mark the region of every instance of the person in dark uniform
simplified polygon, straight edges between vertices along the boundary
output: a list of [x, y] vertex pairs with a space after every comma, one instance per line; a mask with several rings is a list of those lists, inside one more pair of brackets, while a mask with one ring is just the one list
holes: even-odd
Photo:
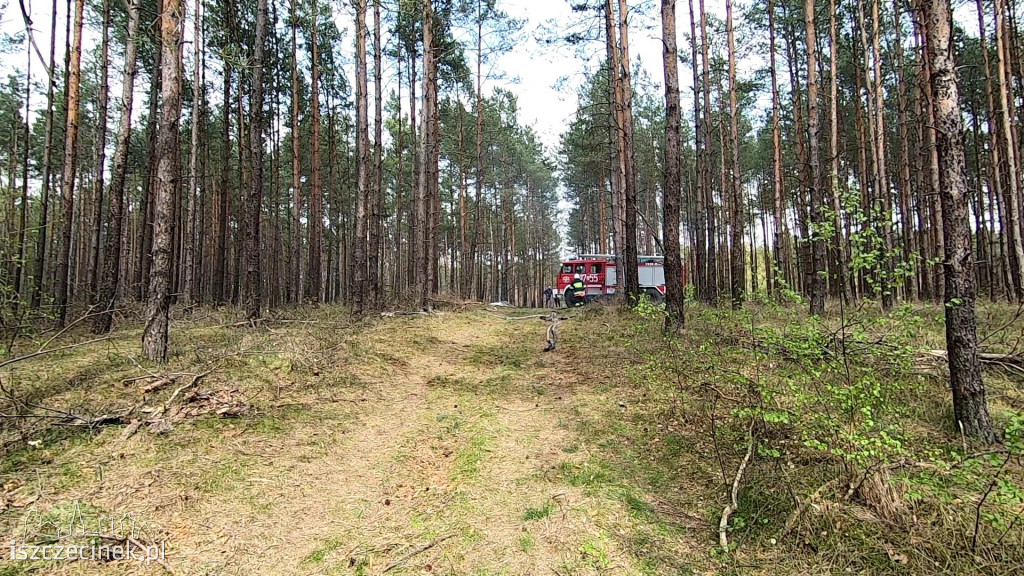
[[544, 290], [544, 307], [550, 307], [552, 302], [552, 295], [553, 291], [551, 287], [547, 286]]
[[565, 289], [566, 303], [567, 307], [573, 307], [582, 306], [585, 302], [585, 296], [586, 288], [581, 278], [580, 274], [575, 274], [573, 282]]

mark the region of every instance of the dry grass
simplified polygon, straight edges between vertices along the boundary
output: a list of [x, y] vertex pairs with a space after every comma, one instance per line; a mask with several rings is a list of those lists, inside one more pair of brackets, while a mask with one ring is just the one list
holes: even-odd
[[[576, 485], [560, 471], [587, 464], [587, 450], [576, 426], [576, 406], [587, 401], [576, 377], [559, 367], [573, 361], [572, 352], [541, 356], [544, 326], [539, 320], [505, 321], [479, 311], [354, 323], [340, 310], [324, 308], [312, 314], [300, 308], [257, 329], [239, 325], [228, 311], [178, 321], [174, 328], [174, 357], [167, 367], [151, 366], [132, 357], [139, 332], [124, 330], [111, 341], [21, 364], [4, 374], [4, 383], [36, 403], [92, 414], [141, 401], [136, 385], [124, 386], [123, 380], [153, 373], [211, 373], [198, 384], [204, 394], [234, 389], [253, 409], [237, 419], [207, 415], [178, 422], [172, 431], [158, 435], [144, 428], [125, 442], [119, 426], [87, 431], [62, 427], [39, 428], [3, 423], [11, 447], [0, 464], [0, 483], [25, 485], [16, 492], [33, 495], [30, 507], [0, 510], [0, 533], [14, 535], [28, 508], [56, 514], [77, 500], [99, 514], [129, 511], [156, 527], [155, 538], [168, 541], [168, 561], [178, 574], [380, 574], [388, 565], [435, 541], [438, 545], [412, 556], [387, 574], [431, 572], [453, 574], [639, 574], [644, 560], [617, 535], [631, 532], [635, 520], [620, 500]], [[0, 573], [93, 574], [159, 573], [164, 569], [119, 562], [104, 564], [77, 562], [62, 564], [3, 564]], [[177, 383], [146, 397], [146, 405], [160, 406]], [[547, 510], [542, 516], [526, 514], [531, 508]]]
[[[122, 381], [154, 373], [180, 374], [178, 381], [145, 397], [145, 406], [160, 406], [189, 375], [213, 370], [197, 385], [200, 394], [239, 399], [251, 408], [237, 417], [190, 413], [165, 434], [144, 428], [122, 442], [123, 426], [84, 429], [26, 420], [0, 422], [0, 486], [0, 536], [14, 535], [31, 507], [55, 519], [67, 517], [76, 500], [93, 514], [130, 512], [152, 524], [177, 574], [383, 574], [529, 574], [706, 574], [951, 573], [968, 565], [964, 557], [942, 548], [966, 544], [927, 538], [929, 534], [965, 534], [972, 519], [965, 513], [984, 486], [959, 486], [959, 503], [912, 500], [907, 470], [873, 471], [847, 501], [839, 488], [821, 498], [778, 546], [768, 543], [793, 509], [792, 492], [806, 496], [836, 473], [835, 463], [794, 448], [791, 470], [759, 454], [748, 469], [730, 535], [739, 548], [726, 556], [715, 548], [725, 486], [745, 449], [746, 420], [735, 412], [757, 379], [785, 378], [793, 363], [783, 349], [759, 356], [751, 350], [757, 326], [800, 326], [801, 310], [754, 308], [753, 317], [696, 309], [684, 337], [669, 347], [651, 323], [621, 309], [593, 306], [562, 326], [558, 350], [543, 354], [545, 322], [533, 319], [508, 321], [480, 309], [453, 303], [455, 309], [431, 315], [355, 321], [339, 308], [290, 309], [255, 329], [241, 324], [231, 310], [203, 311], [175, 322], [171, 364], [159, 368], [133, 358], [140, 332], [126, 329], [105, 342], [15, 365], [0, 376], [22, 399], [83, 414], [99, 414], [140, 403], [139, 382], [126, 387]], [[943, 427], [947, 417], [941, 381], [918, 375], [930, 384], [899, 389], [907, 435], [922, 446], [957, 447], [960, 439]], [[163, 568], [125, 563], [8, 564], [0, 560], [0, 575], [162, 573]], [[1001, 420], [1019, 407], [1020, 383], [1015, 374], [989, 373], [994, 415]], [[941, 347], [941, 311], [918, 309], [914, 341], [923, 348]], [[1016, 556], [986, 556], [977, 571], [1000, 575]], [[867, 339], [900, 343], [892, 326], [883, 323], [866, 326]], [[983, 335], [1013, 314], [983, 309]], [[1001, 332], [988, 340], [995, 351], [1011, 351], [1016, 339]], [[777, 426], [760, 431], [772, 444], [793, 431]], [[829, 317], [824, 332], [840, 334], [841, 319]]]

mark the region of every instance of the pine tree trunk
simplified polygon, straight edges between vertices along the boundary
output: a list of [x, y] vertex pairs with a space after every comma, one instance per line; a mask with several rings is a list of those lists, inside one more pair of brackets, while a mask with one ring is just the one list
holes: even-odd
[[838, 274], [834, 280], [837, 284], [837, 290], [847, 302], [853, 299], [853, 294], [849, 262], [849, 253], [848, 238], [843, 229], [841, 220], [842, 202], [840, 196], [839, 163], [839, 121], [838, 76], [839, 58], [838, 51], [841, 40], [838, 31], [838, 20], [836, 0], [830, 0], [830, 96], [829, 172], [828, 187], [825, 195], [830, 202], [833, 213], [832, 224], [835, 231], [832, 241], [836, 267]]
[[193, 301], [197, 301], [195, 253], [198, 243], [196, 221], [198, 215], [196, 211], [196, 200], [200, 190], [199, 181], [200, 176], [199, 169], [200, 144], [199, 140], [202, 109], [202, 96], [204, 89], [201, 73], [205, 63], [202, 50], [201, 17], [201, 0], [196, 0], [194, 9], [193, 48], [194, 69], [193, 74], [193, 99], [191, 116], [190, 161], [190, 185], [187, 202], [184, 244], [184, 282], [182, 290], [182, 303], [187, 309]]
[[30, 304], [31, 308], [37, 308], [41, 303], [46, 273], [46, 257], [48, 244], [49, 222], [50, 188], [52, 171], [53, 129], [54, 122], [55, 72], [55, 57], [57, 10], [57, 0], [53, 0], [52, 6], [50, 34], [49, 71], [47, 98], [47, 107], [45, 117], [45, 142], [44, 146], [41, 185], [41, 201], [34, 274], [34, 284]]
[[101, 35], [101, 52], [100, 71], [101, 75], [97, 107], [97, 130], [94, 153], [96, 172], [92, 190], [93, 216], [90, 233], [89, 256], [87, 270], [87, 282], [91, 302], [95, 304], [98, 300], [100, 276], [100, 260], [103, 220], [103, 197], [104, 181], [103, 174], [104, 170], [107, 129], [109, 46], [109, 31], [111, 14], [110, 7], [110, 0], [103, 0], [102, 8], [103, 20]]
[[[232, 182], [231, 175], [231, 152], [232, 148], [231, 137], [231, 88], [232, 68], [230, 59], [225, 58], [223, 64], [223, 91], [222, 116], [221, 171], [219, 180], [217, 242], [214, 277], [214, 302], [219, 306], [230, 299], [230, 288], [228, 284], [230, 255], [229, 237]], [[232, 5], [229, 1], [226, 18], [228, 27], [232, 25]]]
[[469, 297], [473, 292], [473, 288], [477, 282], [478, 269], [476, 265], [477, 252], [481, 234], [480, 226], [483, 188], [483, 135], [484, 123], [482, 85], [482, 72], [483, 50], [482, 40], [483, 8], [483, 0], [477, 0], [477, 11], [476, 90], [475, 110], [476, 118], [476, 142], [475, 171], [474, 175], [475, 187], [473, 226], [470, 249], [467, 258], [467, 269], [466, 288], [464, 297]]
[[311, 117], [312, 127], [312, 180], [309, 204], [309, 213], [308, 270], [305, 290], [307, 299], [314, 303], [320, 303], [323, 279], [322, 268], [323, 238], [323, 203], [321, 185], [321, 133], [320, 124], [321, 120], [319, 100], [320, 62], [318, 34], [318, 13], [317, 0], [313, 0], [310, 26], [312, 50]]
[[637, 191], [634, 134], [633, 105], [633, 96], [631, 80], [631, 60], [629, 54], [628, 18], [629, 12], [626, 0], [619, 0], [619, 45], [621, 56], [620, 60], [621, 106], [624, 121], [622, 126], [624, 149], [622, 156], [625, 162], [624, 197], [624, 226], [622, 258], [624, 283], [623, 287], [629, 302], [637, 302], [641, 293], [638, 272], [637, 231]]
[[302, 195], [300, 139], [298, 60], [297, 38], [298, 18], [296, 12], [296, 0], [291, 0], [290, 7], [292, 55], [291, 64], [292, 83], [291, 104], [292, 174], [292, 191], [291, 222], [289, 238], [289, 275], [290, 281], [289, 302], [302, 302], [302, 281], [301, 277], [302, 265], [302, 226], [301, 222], [302, 204]]
[[[137, 300], [144, 301], [147, 296], [147, 292], [152, 255], [155, 186], [155, 177], [157, 158], [156, 144], [157, 138], [159, 106], [158, 106], [161, 89], [161, 71], [162, 51], [157, 48], [154, 67], [150, 74], [151, 80], [147, 120], [147, 147], [144, 189], [139, 213], [140, 223], [139, 229], [137, 263], [135, 274], [135, 291]], [[152, 25], [157, 27], [155, 35], [159, 36], [159, 23], [155, 21]], [[162, 0], [157, 0], [158, 14], [161, 9]]]
[[[604, 8], [609, 99], [609, 172], [613, 224], [612, 231], [612, 241], [616, 258], [622, 263], [625, 231], [624, 204], [624, 183], [625, 175], [624, 148], [624, 125], [621, 101], [621, 81], [618, 44], [616, 28], [615, 10], [613, 0], [606, 0]], [[625, 277], [621, 271], [616, 277], [617, 291], [621, 292], [624, 285]]]
[[1007, 232], [1012, 249], [1013, 276], [1017, 302], [1024, 302], [1024, 244], [1022, 240], [1020, 208], [1020, 193], [1018, 185], [1018, 162], [1013, 135], [1013, 115], [1012, 102], [1008, 95], [1010, 88], [1010, 80], [1008, 76], [1009, 62], [1004, 48], [1007, 42], [1005, 30], [1004, 14], [1005, 0], [994, 0], [993, 4], [994, 16], [996, 63], [1000, 126], [1003, 150], [1006, 159], [1007, 175], [1005, 186], [1007, 214], [1009, 219]]
[[356, 113], [357, 185], [354, 248], [354, 287], [353, 300], [354, 313], [358, 316], [362, 315], [367, 294], [367, 258], [366, 254], [367, 242], [368, 216], [367, 204], [369, 196], [370, 176], [369, 171], [370, 157], [368, 129], [367, 64], [366, 38], [367, 34], [366, 16], [367, 0], [353, 0], [352, 5], [356, 14], [356, 76], [355, 95]]
[[695, 286], [697, 299], [707, 302], [707, 222], [704, 216], [706, 210], [703, 180], [699, 177], [704, 160], [703, 133], [707, 128], [701, 119], [701, 99], [696, 24], [693, 0], [688, 0], [690, 27], [691, 64], [693, 88], [693, 118], [695, 134], [694, 143], [695, 154], [694, 179], [689, 188], [694, 191], [693, 201], [689, 203], [692, 207], [691, 214], [694, 236], [693, 241], [694, 251], [691, 281]]
[[129, 20], [124, 58], [124, 69], [122, 80], [121, 110], [110, 182], [108, 228], [104, 250], [102, 279], [98, 302], [102, 312], [95, 317], [93, 323], [93, 333], [104, 334], [111, 330], [113, 313], [121, 281], [122, 242], [125, 189], [131, 133], [131, 119], [137, 63], [137, 46], [136, 41], [140, 17], [140, 0], [133, 0], [128, 7]]
[[685, 297], [683, 282], [683, 269], [680, 248], [681, 194], [680, 142], [681, 138], [681, 110], [679, 88], [675, 0], [661, 0], [661, 11], [666, 102], [665, 179], [663, 197], [663, 242], [665, 250], [666, 307], [665, 329], [672, 332], [682, 327], [685, 321], [683, 305]]
[[381, 276], [381, 255], [383, 199], [383, 172], [382, 149], [383, 128], [382, 124], [383, 106], [383, 83], [381, 29], [381, 0], [374, 0], [374, 30], [373, 34], [374, 50], [374, 102], [375, 108], [373, 158], [373, 183], [369, 206], [370, 212], [370, 225], [368, 233], [367, 257], [368, 287], [371, 305], [373, 309], [379, 309], [383, 300]]
[[699, 7], [701, 34], [701, 44], [703, 103], [703, 124], [704, 124], [702, 149], [704, 156], [704, 162], [699, 162], [698, 173], [704, 195], [704, 215], [698, 215], [707, 221], [707, 260], [705, 302], [717, 306], [719, 294], [718, 272], [719, 268], [718, 257], [718, 237], [715, 213], [715, 201], [711, 184], [712, 180], [709, 156], [711, 149], [711, 107], [710, 84], [709, 41], [707, 30], [707, 21], [704, 0], [700, 0]]
[[264, 101], [263, 71], [266, 65], [265, 50], [267, 27], [267, 0], [258, 0], [255, 44], [254, 62], [251, 68], [253, 74], [251, 87], [250, 114], [251, 121], [249, 131], [252, 176], [246, 203], [246, 236], [245, 240], [246, 260], [246, 275], [244, 304], [247, 318], [251, 323], [261, 317], [262, 291], [261, 246], [261, 219], [263, 195], [264, 173], [263, 165], [264, 147], [263, 107]]
[[739, 112], [737, 98], [735, 42], [731, 0], [726, 0], [727, 29], [729, 52], [729, 88], [731, 152], [729, 191], [732, 197], [731, 207], [730, 248], [732, 309], [736, 310], [741, 309], [745, 299], [746, 281], [745, 247], [744, 243], [745, 225], [745, 202], [743, 188], [743, 179], [740, 162], [738, 123]]
[[945, 307], [947, 348], [955, 417], [964, 433], [987, 443], [997, 442], [989, 414], [979, 358], [975, 309], [974, 262], [969, 224], [963, 131], [955, 64], [953, 54], [950, 8], [949, 0], [926, 0], [923, 4], [930, 66], [939, 162], [945, 257]]
[[[985, 11], [982, 0], [976, 0], [978, 18], [980, 45], [983, 56], [985, 79], [987, 112], [986, 116], [988, 140], [989, 160], [987, 190], [990, 200], [990, 217], [995, 203], [995, 210], [1000, 213], [999, 224], [1004, 224], [1002, 205], [1004, 197], [1001, 178], [999, 172], [1001, 164], [993, 89], [989, 46], [987, 40], [987, 35], [984, 18]], [[1004, 257], [1000, 259], [1005, 273], [1012, 268], [1006, 260], [1005, 250], [1000, 250]], [[1010, 231], [1004, 226], [1000, 235], [1002, 245]], [[1017, 281], [1010, 284], [1017, 285]], [[1024, 244], [1021, 251], [1024, 252]]]
[[786, 212], [782, 157], [780, 109], [780, 102], [776, 60], [775, 35], [775, 0], [769, 0], [768, 13], [770, 64], [772, 99], [773, 182], [774, 230], [775, 270], [772, 274], [779, 276], [775, 283], [775, 289], [779, 290], [780, 280], [787, 281], [789, 266], [789, 239], [788, 220]]
[[181, 0], [164, 0], [160, 20], [162, 60], [161, 73], [161, 114], [157, 149], [158, 155], [153, 242], [153, 258], [149, 288], [149, 299], [146, 311], [146, 325], [142, 342], [143, 355], [150, 361], [166, 362], [168, 352], [171, 275], [171, 244], [174, 220], [175, 195], [179, 177], [176, 168], [178, 151], [177, 147], [181, 107], [182, 66], [180, 57], [181, 23], [184, 17], [184, 10]]
[[61, 328], [65, 325], [69, 295], [70, 265], [74, 212], [74, 190], [76, 182], [80, 104], [81, 59], [84, 0], [77, 0], [75, 4], [74, 29], [74, 38], [70, 55], [70, 71], [68, 79], [68, 103], [66, 114], [65, 150], [62, 186], [62, 231], [57, 263], [56, 303], [57, 307], [56, 327]]
[[822, 315], [825, 310], [825, 283], [822, 275], [825, 270], [825, 244], [820, 231], [826, 226], [822, 214], [821, 171], [820, 164], [820, 134], [818, 102], [816, 33], [814, 0], [805, 0], [805, 16], [807, 63], [809, 170], [808, 186], [810, 201], [809, 214], [812, 227], [811, 234], [811, 266], [808, 272], [808, 283], [810, 295], [810, 315]]
[[431, 80], [432, 71], [435, 67], [433, 61], [435, 55], [433, 47], [433, 14], [431, 0], [424, 3], [422, 16], [423, 28], [423, 103], [421, 117], [421, 158], [416, 203], [416, 258], [414, 280], [414, 294], [419, 306], [426, 308], [428, 304], [429, 294], [431, 288], [428, 273], [430, 266], [430, 252], [428, 244], [431, 240], [430, 227], [430, 215], [432, 200], [430, 192], [432, 173], [430, 168], [433, 143], [433, 112]]
[[[902, 42], [896, 43], [897, 79], [899, 86], [897, 90], [897, 99], [900, 149], [899, 166], [900, 171], [899, 182], [899, 201], [904, 263], [911, 263], [916, 256], [917, 249], [911, 216], [912, 212], [910, 197], [911, 192], [910, 151], [909, 142], [910, 138], [907, 111], [907, 85], [906, 62]], [[918, 299], [919, 295], [917, 279], [916, 275], [908, 275], [904, 282], [907, 293], [907, 299], [913, 301]], [[902, 38], [904, 34], [901, 21], [901, 12], [894, 9], [894, 31], [897, 37]]]

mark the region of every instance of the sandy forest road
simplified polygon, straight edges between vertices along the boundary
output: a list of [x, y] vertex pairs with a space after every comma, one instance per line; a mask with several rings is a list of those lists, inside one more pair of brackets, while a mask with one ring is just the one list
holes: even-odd
[[[141, 432], [122, 444], [115, 428], [71, 452], [63, 466], [86, 468], [76, 480], [41, 488], [43, 507], [79, 500], [104, 511], [129, 510], [161, 528], [169, 549], [168, 560], [178, 574], [638, 574], [651, 573], [633, 530], [634, 518], [622, 500], [579, 479], [586, 472], [591, 448], [576, 426], [581, 409], [614, 400], [570, 382], [557, 366], [574, 361], [561, 351], [542, 355], [544, 323], [533, 320], [509, 322], [480, 312], [382, 320], [343, 341], [306, 384], [281, 387], [275, 361], [263, 361], [273, 369], [250, 376], [247, 383], [233, 382], [230, 373], [211, 378], [206, 387], [277, 388], [253, 418], [200, 420], [181, 425], [164, 437]], [[117, 562], [105, 565], [77, 562], [45, 567], [44, 573], [85, 574], [159, 573], [164, 569]], [[299, 331], [282, 336], [285, 350], [308, 343], [310, 335]], [[88, 462], [102, 462], [102, 481], [90, 473]]]

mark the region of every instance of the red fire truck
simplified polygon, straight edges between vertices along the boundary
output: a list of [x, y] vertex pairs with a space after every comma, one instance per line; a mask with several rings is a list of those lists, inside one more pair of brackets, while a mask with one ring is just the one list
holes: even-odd
[[[557, 278], [557, 293], [562, 294], [568, 306], [575, 302], [575, 298], [567, 288], [573, 283], [575, 274], [579, 274], [585, 286], [585, 300], [589, 302], [595, 299], [613, 296], [616, 292], [617, 274], [617, 259], [615, 255], [601, 254], [586, 254], [573, 259], [564, 261]], [[659, 303], [664, 300], [665, 287], [664, 258], [660, 256], [638, 256], [638, 269], [641, 292], [647, 295], [652, 302]]]

